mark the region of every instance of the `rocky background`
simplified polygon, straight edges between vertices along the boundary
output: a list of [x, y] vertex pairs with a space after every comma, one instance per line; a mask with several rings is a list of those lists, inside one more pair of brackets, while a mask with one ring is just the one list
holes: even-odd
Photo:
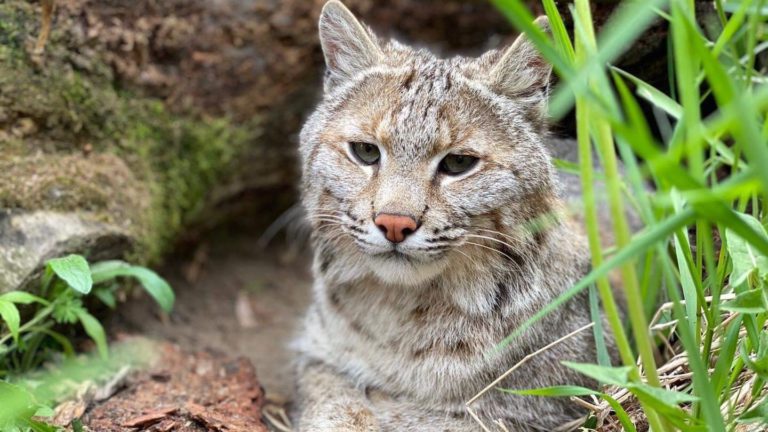
[[[263, 227], [296, 201], [296, 146], [301, 122], [319, 95], [322, 60], [315, 26], [323, 0], [57, 0], [51, 36], [43, 55], [35, 59], [30, 53], [40, 29], [40, 4], [23, 0], [4, 0], [0, 5], [0, 292], [28, 284], [47, 258], [77, 251], [95, 259], [121, 256], [142, 263], [157, 261], [181, 241], [194, 241], [202, 232], [223, 224]], [[473, 54], [508, 43], [514, 33], [503, 17], [485, 0], [349, 0], [347, 4], [378, 32], [429, 47], [441, 54]], [[622, 66], [657, 83], [667, 70], [663, 62], [665, 30], [660, 23], [622, 62]], [[616, 5], [601, 2], [594, 12], [599, 22], [605, 19]], [[558, 127], [560, 134], [568, 134], [568, 120]]]

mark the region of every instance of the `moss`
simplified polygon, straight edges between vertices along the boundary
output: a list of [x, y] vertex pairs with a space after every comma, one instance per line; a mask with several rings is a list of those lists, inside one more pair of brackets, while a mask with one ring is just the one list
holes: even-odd
[[241, 152], [253, 135], [246, 127], [234, 125], [226, 119], [196, 119], [169, 114], [160, 103], [148, 102], [140, 109], [131, 111], [139, 117], [129, 122], [120, 140], [121, 152], [143, 171], [148, 174], [148, 180], [155, 196], [161, 197], [153, 208], [151, 219], [155, 240], [151, 246], [151, 256], [157, 256], [163, 249], [189, 221], [194, 219], [207, 202], [208, 193], [227, 172], [237, 154]]
[[131, 228], [140, 240], [135, 257], [145, 261], [158, 258], [183, 227], [204, 207], [209, 192], [227, 172], [232, 162], [248, 141], [254, 138], [254, 128], [234, 124], [225, 118], [199, 118], [191, 114], [183, 115], [172, 113], [158, 100], [123, 92], [117, 89], [109, 68], [95, 52], [86, 58], [70, 49], [62, 35], [54, 31], [46, 51], [45, 65], [37, 65], [28, 57], [27, 49], [38, 24], [35, 9], [23, 0], [0, 3], [0, 206], [26, 209], [87, 210], [101, 215], [105, 220], [116, 221]]

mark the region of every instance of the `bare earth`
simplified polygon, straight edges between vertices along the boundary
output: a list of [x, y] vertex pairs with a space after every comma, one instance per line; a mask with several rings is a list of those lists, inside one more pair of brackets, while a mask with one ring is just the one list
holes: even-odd
[[311, 278], [308, 255], [290, 253], [283, 247], [272, 246], [262, 249], [256, 246], [257, 236], [240, 235], [236, 238], [229, 238], [201, 244], [190, 259], [168, 264], [162, 273], [173, 287], [177, 295], [175, 308], [171, 316], [163, 316], [157, 307], [146, 296], [126, 302], [110, 320], [111, 334], [126, 332], [174, 342], [186, 350], [194, 351], [215, 350], [231, 358], [243, 356], [251, 361], [264, 388], [268, 400], [282, 402], [289, 398], [293, 390], [292, 357], [288, 345], [295, 334], [297, 325], [309, 301]]

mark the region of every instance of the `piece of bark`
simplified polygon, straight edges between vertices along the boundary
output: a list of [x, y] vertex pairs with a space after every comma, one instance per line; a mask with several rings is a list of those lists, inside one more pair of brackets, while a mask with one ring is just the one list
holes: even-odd
[[177, 411], [177, 408], [167, 408], [165, 409], [157, 410], [141, 416], [135, 418], [124, 423], [123, 422], [123, 426], [131, 428], [135, 428], [148, 426], [156, 423], [164, 419]]
[[187, 352], [170, 343], [159, 344], [158, 362], [154, 367], [136, 373], [127, 378], [122, 390], [107, 400], [93, 403], [82, 418], [83, 425], [91, 430], [103, 432], [133, 432], [141, 430], [161, 431], [170, 430], [185, 432], [216, 431], [239, 432], [267, 432], [266, 427], [261, 419], [261, 410], [264, 403], [264, 394], [251, 363], [242, 358], [233, 359], [213, 352]]

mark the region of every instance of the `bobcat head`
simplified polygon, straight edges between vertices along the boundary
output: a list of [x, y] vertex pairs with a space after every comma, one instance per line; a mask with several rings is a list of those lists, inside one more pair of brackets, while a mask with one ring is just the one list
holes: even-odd
[[[337, 0], [327, 2], [320, 17], [320, 37], [327, 67], [323, 99], [301, 132], [303, 202], [313, 227], [314, 241], [321, 252], [344, 260], [348, 273], [372, 274], [387, 284], [412, 285], [431, 280], [457, 262], [480, 259], [489, 253], [484, 248], [500, 251], [496, 258], [525, 256], [525, 251], [541, 239], [528, 223], [551, 211], [555, 201], [555, 176], [544, 142], [546, 97], [551, 69], [524, 35], [505, 50], [489, 52], [478, 58], [438, 58], [426, 50], [416, 50], [394, 41], [382, 42]], [[548, 22], [544, 16], [536, 21], [546, 29]]]

